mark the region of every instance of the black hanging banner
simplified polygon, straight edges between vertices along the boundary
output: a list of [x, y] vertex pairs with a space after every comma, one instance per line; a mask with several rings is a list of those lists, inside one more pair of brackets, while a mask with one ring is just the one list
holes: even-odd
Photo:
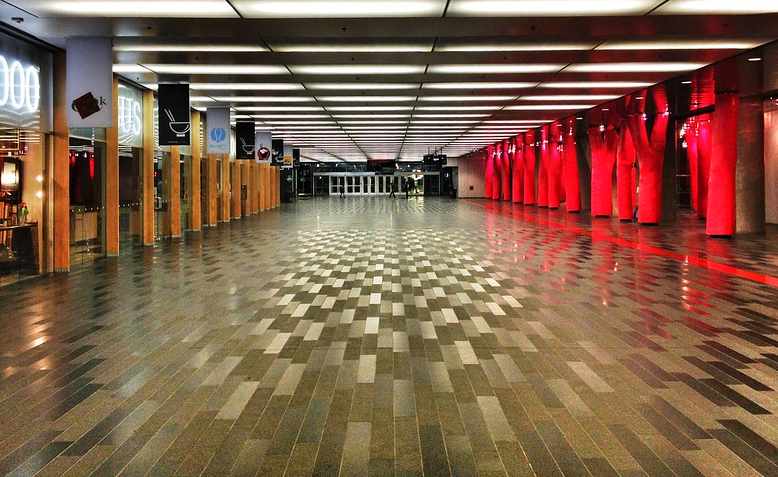
[[283, 164], [284, 146], [283, 139], [272, 139], [272, 163], [277, 165]]
[[255, 143], [255, 125], [254, 121], [237, 121], [235, 129], [236, 133], [236, 159], [243, 160], [247, 160], [254, 159]]
[[189, 84], [159, 83], [158, 88], [158, 112], [159, 146], [186, 145], [191, 145], [191, 130]]

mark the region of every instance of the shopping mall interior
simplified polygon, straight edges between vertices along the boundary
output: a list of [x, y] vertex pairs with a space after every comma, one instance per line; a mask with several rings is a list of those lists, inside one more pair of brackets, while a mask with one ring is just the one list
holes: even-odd
[[0, 6], [0, 476], [150, 475], [279, 476], [778, 476], [778, 2], [771, 0], [5, 0]]

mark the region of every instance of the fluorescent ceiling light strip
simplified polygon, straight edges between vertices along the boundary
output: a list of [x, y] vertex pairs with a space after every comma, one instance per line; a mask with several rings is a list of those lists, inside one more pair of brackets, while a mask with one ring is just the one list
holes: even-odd
[[470, 113], [466, 114], [417, 114], [413, 113], [413, 118], [466, 118], [464, 117], [471, 118], [479, 118], [488, 117], [492, 114], [474, 114]]
[[679, 72], [696, 70], [704, 67], [707, 63], [681, 62], [619, 62], [615, 63], [587, 63], [570, 65], [564, 69], [564, 73], [603, 73], [634, 72]]
[[469, 52], [525, 51], [529, 52], [556, 51], [583, 51], [592, 49], [595, 45], [594, 43], [495, 43], [487, 44], [471, 43], [463, 44], [445, 44], [436, 46], [435, 51], [442, 51]]
[[372, 53], [401, 52], [431, 52], [431, 44], [347, 44], [343, 44], [303, 44], [273, 45], [273, 50], [277, 52], [294, 52], [317, 53], [326, 53], [330, 52], [335, 53], [361, 52]]
[[558, 64], [441, 64], [439, 65], [430, 65], [428, 69], [428, 73], [449, 74], [489, 74], [512, 73], [543, 73], [559, 71], [564, 65]]
[[733, 39], [695, 39], [691, 40], [681, 39], [673, 39], [675, 40], [655, 41], [607, 41], [603, 44], [596, 47], [596, 50], [680, 50], [733, 49], [750, 49], [758, 46], [770, 40], [753, 40], [745, 39], [741, 40]]
[[541, 110], [573, 110], [588, 109], [597, 106], [592, 104], [546, 104], [542, 105], [538, 104], [531, 105], [512, 105], [505, 108], [507, 110]]
[[374, 83], [360, 82], [358, 83], [306, 83], [306, 87], [309, 89], [318, 90], [355, 90], [359, 91], [366, 90], [397, 90], [418, 89], [420, 85], [417, 83]]
[[272, 111], [276, 112], [283, 111], [322, 111], [322, 108], [319, 106], [241, 106], [234, 108], [238, 111]]
[[348, 111], [403, 111], [412, 110], [411, 106], [331, 106], [326, 108], [330, 111], [339, 111], [343, 112]]
[[434, 82], [430, 83], [425, 83], [421, 86], [426, 89], [514, 89], [531, 88], [536, 86], [537, 82]]
[[578, 16], [627, 15], [639, 15], [647, 13], [656, 4], [658, 0], [622, 0], [615, 2], [608, 0], [456, 0], [449, 6], [448, 15], [455, 16], [561, 16], [569, 17]]
[[333, 121], [265, 121], [273, 126], [280, 125], [284, 126], [289, 125], [333, 125], [336, 123]]
[[379, 119], [386, 118], [407, 118], [410, 116], [407, 114], [352, 114], [347, 114], [343, 115], [333, 115], [334, 118], [339, 119], [362, 119], [375, 118]]
[[312, 102], [314, 98], [303, 96], [279, 97], [269, 96], [213, 96], [213, 99], [220, 102], [259, 102], [257, 103], [266, 102], [289, 103], [308, 102]]
[[226, 64], [222, 65], [184, 64], [144, 64], [145, 67], [158, 74], [205, 75], [211, 74], [232, 75], [252, 74], [257, 75], [288, 75], [289, 73], [285, 67], [278, 65], [230, 65]]
[[112, 72], [119, 74], [144, 73], [151, 73], [150, 70], [138, 64], [112, 64]]
[[541, 123], [539, 124], [551, 122], [550, 120], [545, 120], [540, 119], [536, 120], [486, 120], [482, 123], [493, 124], [536, 124]]
[[514, 96], [508, 96], [504, 95], [502, 96], [490, 95], [488, 96], [472, 95], [466, 96], [426, 96], [419, 98], [420, 101], [427, 102], [442, 102], [449, 101], [454, 102], [477, 101], [511, 101], [517, 98]]
[[339, 119], [338, 123], [344, 125], [372, 125], [395, 124], [405, 124], [409, 121], [405, 120], [393, 120], [383, 121], [385, 120], [377, 121], [368, 121], [354, 120], [340, 121]]
[[541, 88], [556, 88], [554, 89], [577, 88], [606, 89], [610, 88], [617, 89], [642, 88], [650, 86], [655, 83], [636, 81], [575, 81], [573, 82], [554, 82], [542, 83], [538, 86]]
[[477, 123], [477, 120], [412, 120], [411, 123], [412, 125], [423, 124], [470, 124]]
[[250, 91], [254, 90], [259, 91], [265, 90], [269, 91], [292, 90], [304, 90], [303, 85], [298, 83], [190, 83], [190, 89], [195, 90], [219, 90], [228, 91], [232, 90], [239, 91]]
[[352, 75], [391, 74], [420, 74], [424, 73], [425, 65], [291, 65], [290, 68], [294, 74], [309, 75]]
[[578, 95], [534, 95], [522, 96], [518, 99], [522, 101], [578, 101], [597, 100], [595, 101], [604, 100], [609, 100], [618, 98], [621, 95], [593, 94], [580, 94]]
[[325, 118], [329, 118], [329, 115], [319, 114], [301, 114], [279, 115], [271, 115], [260, 114], [256, 115], [249, 116], [258, 119], [266, 120], [271, 119], [302, 119]]
[[437, 17], [443, 14], [443, 4], [438, 0], [372, 0], [368, 1], [350, 0], [256, 0], [252, 1], [237, 1], [236, 3], [243, 16], [251, 18], [360, 18], [383, 17]]
[[416, 100], [416, 96], [317, 96], [317, 100], [325, 102], [407, 102]]
[[36, 4], [36, 10], [46, 16], [133, 17], [228, 18], [234, 18], [238, 16], [228, 2], [213, 0], [190, 0], [183, 2], [179, 0], [143, 0], [121, 1], [99, 0], [61, 0], [59, 1], [41, 1]]
[[418, 111], [459, 111], [498, 110], [504, 106], [491, 105], [487, 106], [458, 106], [454, 105], [452, 106], [420, 106], [415, 109]]
[[740, 0], [736, 1], [730, 0], [676, 0], [664, 4], [657, 10], [656, 14], [755, 14], [774, 13], [778, 12], [778, 4], [773, 0]]
[[125, 52], [265, 52], [269, 50], [259, 45], [230, 45], [226, 44], [218, 45], [176, 44], [121, 44], [112, 46], [114, 51]]

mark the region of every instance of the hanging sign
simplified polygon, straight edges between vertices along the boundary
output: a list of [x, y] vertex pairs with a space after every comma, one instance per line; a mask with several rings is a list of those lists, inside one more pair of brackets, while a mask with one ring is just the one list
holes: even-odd
[[272, 139], [272, 146], [271, 159], [273, 164], [277, 164], [279, 165], [283, 164], [283, 158], [284, 148], [283, 139]]
[[111, 40], [107, 38], [96, 38], [74, 37], [67, 40], [66, 69], [67, 67], [66, 90], [68, 108], [68, 125], [72, 128], [100, 128], [113, 126], [112, 101], [113, 96], [112, 49]]
[[261, 130], [255, 132], [255, 156], [257, 162], [270, 162], [272, 153], [272, 138], [271, 131]]
[[206, 114], [207, 122], [207, 150], [209, 153], [222, 154], [230, 154], [230, 121], [229, 123], [230, 113], [229, 108], [223, 107], [207, 108]]
[[143, 137], [142, 132], [143, 123], [142, 94], [136, 89], [120, 83], [118, 95], [118, 140], [120, 145], [135, 147], [142, 147], [142, 141]]
[[159, 146], [186, 145], [191, 145], [191, 130], [189, 84], [159, 83], [158, 88], [158, 110]]
[[285, 145], [283, 148], [283, 167], [294, 167], [294, 158], [293, 149], [291, 146]]
[[254, 158], [255, 150], [255, 124], [253, 120], [242, 120], [236, 122], [236, 159], [243, 160], [249, 160]]

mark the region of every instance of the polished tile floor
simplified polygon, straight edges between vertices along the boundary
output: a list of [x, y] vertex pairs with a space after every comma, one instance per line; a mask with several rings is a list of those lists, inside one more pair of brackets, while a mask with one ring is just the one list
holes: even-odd
[[778, 239], [706, 240], [696, 219], [682, 218], [677, 226], [653, 228], [586, 219], [561, 212], [474, 200], [333, 198], [305, 201], [153, 249], [136, 249], [116, 260], [103, 260], [70, 273], [0, 288], [0, 474], [23, 475], [469, 475], [680, 475], [742, 476], [778, 474], [778, 279]]

